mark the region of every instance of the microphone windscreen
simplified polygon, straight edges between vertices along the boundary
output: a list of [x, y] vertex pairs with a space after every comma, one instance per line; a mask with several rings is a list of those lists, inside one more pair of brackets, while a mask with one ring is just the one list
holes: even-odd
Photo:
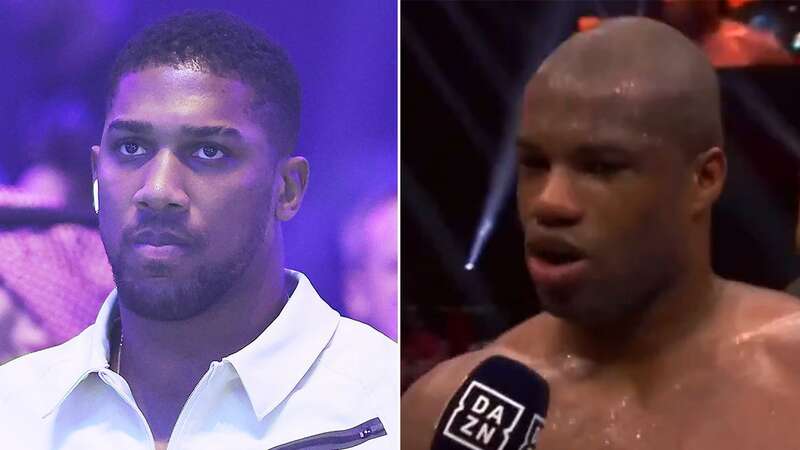
[[535, 450], [539, 432], [544, 425], [549, 401], [549, 388], [546, 381], [538, 374], [520, 362], [501, 356], [492, 356], [481, 363], [471, 372], [450, 400], [438, 424], [431, 448], [433, 450], [451, 449], [456, 450]]

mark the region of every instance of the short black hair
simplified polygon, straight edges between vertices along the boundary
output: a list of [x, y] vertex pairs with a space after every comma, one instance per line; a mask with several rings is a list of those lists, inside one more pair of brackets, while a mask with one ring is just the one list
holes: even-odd
[[120, 80], [124, 75], [151, 67], [167, 66], [174, 67], [194, 67], [218, 76], [237, 79], [249, 85], [254, 90], [255, 98], [251, 109], [268, 132], [273, 146], [283, 156], [290, 154], [296, 143], [300, 119], [300, 87], [295, 70], [284, 51], [272, 42], [259, 30], [234, 15], [219, 11], [186, 11], [149, 26], [130, 39], [118, 56], [112, 69], [109, 92], [106, 103], [109, 110], [118, 89]]

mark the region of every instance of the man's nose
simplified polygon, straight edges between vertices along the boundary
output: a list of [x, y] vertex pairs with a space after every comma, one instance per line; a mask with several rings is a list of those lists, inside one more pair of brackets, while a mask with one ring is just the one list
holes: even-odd
[[184, 166], [177, 156], [171, 151], [162, 149], [149, 161], [142, 168], [145, 172], [145, 178], [141, 188], [134, 195], [133, 200], [139, 209], [163, 212], [181, 212], [189, 209], [189, 198], [184, 189]]
[[565, 168], [553, 167], [546, 175], [541, 188], [533, 203], [532, 212], [534, 218], [538, 224], [544, 227], [566, 227], [576, 225], [583, 218], [583, 209], [578, 202], [572, 178]]

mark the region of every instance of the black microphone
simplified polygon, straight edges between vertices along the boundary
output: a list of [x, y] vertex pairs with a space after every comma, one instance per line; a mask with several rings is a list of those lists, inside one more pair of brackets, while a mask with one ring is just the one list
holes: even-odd
[[537, 373], [521, 363], [502, 356], [492, 356], [481, 363], [472, 371], [451, 399], [440, 420], [430, 450], [535, 450], [539, 433], [544, 425], [549, 401], [549, 388], [547, 382]]

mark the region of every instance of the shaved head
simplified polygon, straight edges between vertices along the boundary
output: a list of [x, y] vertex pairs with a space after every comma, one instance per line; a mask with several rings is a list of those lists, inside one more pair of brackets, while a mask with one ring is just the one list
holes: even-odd
[[621, 106], [611, 118], [624, 120], [628, 125], [641, 129], [648, 139], [682, 147], [692, 154], [714, 147], [721, 147], [723, 138], [717, 77], [709, 61], [698, 46], [668, 25], [647, 18], [627, 17], [607, 20], [597, 28], [575, 35], [564, 43], [546, 59], [528, 85], [529, 94], [526, 99], [535, 108], [538, 100], [548, 101], [553, 96], [604, 99], [612, 109], [615, 104]]
[[596, 29], [573, 36], [548, 57], [526, 87], [518, 138], [517, 204], [525, 234], [527, 263], [544, 309], [554, 315], [584, 325], [608, 324], [646, 309], [657, 293], [668, 289], [690, 273], [709, 267], [709, 230], [711, 206], [721, 191], [725, 176], [718, 84], [712, 66], [695, 44], [665, 24], [639, 17], [607, 20]]

